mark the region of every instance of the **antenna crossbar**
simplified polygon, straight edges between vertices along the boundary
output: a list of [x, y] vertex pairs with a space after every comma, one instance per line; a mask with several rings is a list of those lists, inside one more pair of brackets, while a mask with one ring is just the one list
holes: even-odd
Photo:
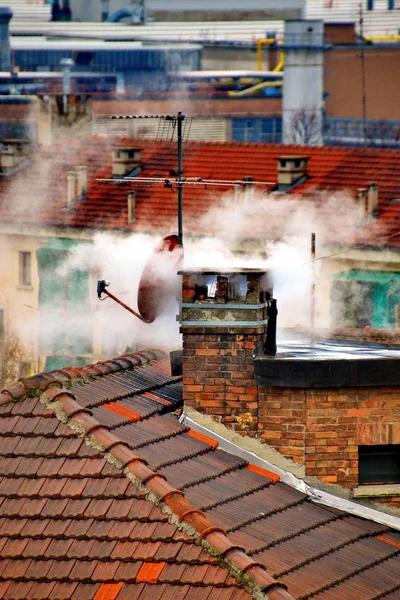
[[239, 180], [206, 180], [199, 177], [177, 179], [179, 178], [165, 178], [125, 177], [120, 179], [106, 178], [100, 178], [96, 180], [100, 182], [118, 184], [129, 183], [168, 184], [172, 184], [179, 183], [183, 185], [211, 186], [220, 187], [239, 187], [245, 185], [251, 186], [255, 185], [266, 186], [270, 186], [275, 185], [276, 182], [268, 181], [252, 181], [251, 183]]

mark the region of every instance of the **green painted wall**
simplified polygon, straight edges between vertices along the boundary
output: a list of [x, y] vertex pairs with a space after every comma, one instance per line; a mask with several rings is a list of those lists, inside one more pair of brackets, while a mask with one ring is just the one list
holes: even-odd
[[[92, 345], [92, 325], [89, 295], [89, 271], [76, 269], [72, 271], [66, 276], [60, 274], [60, 269], [68, 255], [68, 251], [76, 244], [72, 241], [65, 239], [49, 240], [49, 242], [37, 251], [37, 257], [39, 273], [39, 306], [42, 336], [41, 347], [49, 355], [46, 362], [46, 369], [59, 368], [66, 365], [79, 364], [84, 364], [91, 361]], [[55, 324], [49, 323], [49, 319], [55, 319]]]
[[331, 283], [331, 325], [339, 327], [363, 327], [368, 326], [378, 329], [396, 329], [396, 314], [399, 314], [400, 298], [400, 272], [363, 270], [359, 269], [351, 269], [351, 270], [339, 273], [333, 275]]

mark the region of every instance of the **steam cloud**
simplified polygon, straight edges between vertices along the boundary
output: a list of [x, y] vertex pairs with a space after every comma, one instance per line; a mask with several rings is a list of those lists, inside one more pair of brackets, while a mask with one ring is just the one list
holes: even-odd
[[[273, 271], [274, 293], [279, 305], [279, 323], [281, 327], [310, 326], [310, 295], [312, 271], [310, 260], [310, 234], [315, 231], [317, 238], [318, 254], [326, 253], [326, 246], [334, 239], [351, 240], [359, 212], [358, 204], [347, 193], [323, 194], [311, 199], [289, 196], [272, 196], [251, 192], [242, 196], [240, 204], [230, 193], [226, 195], [219, 206], [206, 214], [199, 225], [201, 230], [209, 230], [211, 235], [197, 240], [186, 237], [184, 241], [185, 252], [184, 263], [185, 268], [201, 267], [226, 268], [235, 266], [264, 268]], [[102, 234], [96, 236], [92, 245], [82, 245], [73, 250], [62, 267], [62, 275], [66, 277], [74, 268], [87, 269], [92, 273], [91, 314], [76, 316], [75, 327], [80, 319], [93, 318], [105, 355], [110, 356], [130, 348], [160, 347], [168, 350], [180, 347], [179, 325], [177, 318], [179, 307], [177, 299], [180, 292], [180, 281], [176, 274], [176, 264], [168, 254], [158, 261], [161, 272], [169, 269], [169, 290], [161, 312], [153, 324], [144, 324], [112, 301], [98, 302], [95, 292], [97, 278], [112, 280], [110, 290], [130, 306], [136, 309], [138, 284], [145, 264], [159, 239], [144, 234], [133, 234], [128, 237]], [[245, 255], [236, 251], [243, 239], [251, 239], [255, 234], [261, 238], [258, 248]], [[326, 300], [320, 276], [325, 261], [316, 262], [317, 289], [319, 299]], [[317, 308], [317, 315], [326, 312], [320, 302]]]
[[[310, 262], [310, 234], [315, 231], [317, 242], [317, 256], [328, 253], [331, 241], [351, 243], [360, 219], [360, 207], [349, 192], [331, 193], [315, 191], [307, 198], [303, 196], [261, 193], [256, 187], [240, 194], [228, 192], [217, 205], [195, 223], [190, 223], [190, 230], [203, 236], [194, 239], [184, 235], [185, 267], [210, 267], [214, 269], [232, 267], [254, 267], [272, 270], [275, 296], [279, 302], [279, 327], [310, 326], [310, 294], [312, 270]], [[179, 324], [177, 320], [180, 283], [175, 271], [177, 265], [160, 263], [160, 268], [170, 270], [169, 299], [164, 302], [162, 312], [152, 324], [142, 323], [111, 300], [99, 302], [96, 295], [96, 279], [110, 279], [112, 292], [136, 310], [138, 284], [143, 268], [159, 239], [148, 235], [134, 233], [127, 237], [120, 234], [98, 234], [91, 244], [83, 243], [70, 252], [59, 273], [67, 279], [74, 269], [88, 270], [91, 274], [90, 305], [87, 313], [77, 312], [66, 315], [63, 307], [49, 306], [39, 325], [45, 347], [57, 336], [61, 336], [74, 329], [84, 328], [88, 321], [93, 321], [96, 344], [104, 357], [112, 356], [131, 348], [159, 347], [168, 350], [180, 347]], [[32, 193], [28, 196], [23, 175], [10, 182], [9, 194], [10, 202], [15, 198], [26, 198], [26, 202], [14, 205], [15, 219], [23, 211], [25, 217], [31, 212], [37, 215], [51, 200], [52, 192], [56, 187], [50, 162], [43, 163], [41, 175]], [[318, 261], [316, 265], [317, 287], [317, 326], [329, 326], [322, 316], [328, 314], [329, 293], [326, 284], [327, 261]], [[23, 341], [31, 341], [34, 335], [20, 324], [19, 333]], [[189, 223], [190, 216], [184, 212], [184, 225]]]

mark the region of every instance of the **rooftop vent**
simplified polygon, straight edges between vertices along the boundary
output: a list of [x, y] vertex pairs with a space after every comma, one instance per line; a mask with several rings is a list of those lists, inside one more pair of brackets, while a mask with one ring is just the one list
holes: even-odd
[[136, 201], [136, 195], [134, 191], [130, 191], [127, 195], [128, 220], [128, 224], [133, 224], [136, 220], [136, 210], [135, 212], [136, 205], [135, 207]]
[[112, 154], [113, 154], [112, 165], [112, 177], [118, 178], [130, 176], [133, 177], [137, 175], [141, 172], [141, 156], [142, 148], [134, 147], [119, 147], [113, 149]]
[[67, 177], [67, 199], [68, 207], [69, 207], [73, 206], [76, 202], [77, 199], [76, 194], [76, 179], [77, 181], [76, 172], [74, 171], [69, 171]]
[[307, 168], [309, 157], [307, 156], [293, 156], [281, 156], [277, 157], [278, 165], [278, 189], [283, 191], [287, 190], [300, 183], [307, 178]]
[[376, 217], [378, 210], [379, 188], [378, 184], [376, 182], [372, 182], [368, 184], [368, 198], [367, 203], [368, 211], [368, 215], [372, 217]]
[[88, 180], [87, 167], [85, 166], [78, 166], [76, 171], [77, 191], [77, 200], [80, 201], [86, 199], [87, 195], [87, 184]]
[[15, 169], [21, 165], [26, 163], [26, 157], [28, 153], [29, 147], [27, 144], [20, 143], [16, 142], [6, 141], [0, 144], [0, 169], [2, 173], [6, 174], [11, 172]]

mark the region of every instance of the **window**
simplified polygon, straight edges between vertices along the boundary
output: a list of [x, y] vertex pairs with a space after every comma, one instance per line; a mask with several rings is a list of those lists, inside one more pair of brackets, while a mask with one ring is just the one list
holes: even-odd
[[367, 10], [369, 11], [373, 10], [374, 6], [374, 0], [367, 0]]
[[394, 444], [390, 445], [359, 446], [359, 485], [395, 484], [400, 483], [400, 444]]
[[395, 10], [396, 8], [396, 0], [388, 0], [388, 10]]
[[32, 281], [31, 278], [31, 252], [19, 252], [19, 286], [31, 286]]
[[27, 361], [20, 361], [19, 370], [19, 377], [29, 377], [31, 374], [31, 363]]

